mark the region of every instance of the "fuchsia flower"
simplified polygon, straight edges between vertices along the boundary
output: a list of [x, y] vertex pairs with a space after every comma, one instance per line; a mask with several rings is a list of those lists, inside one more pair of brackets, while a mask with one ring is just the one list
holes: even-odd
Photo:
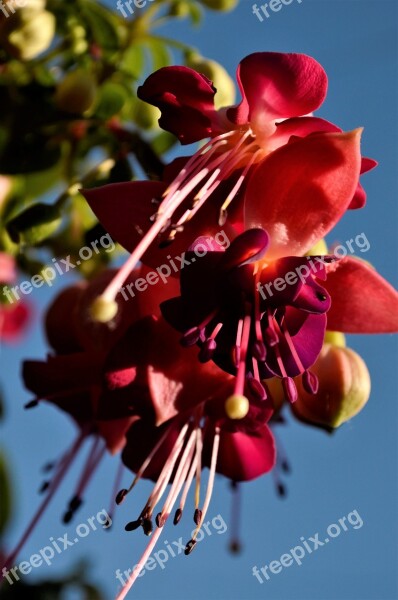
[[[18, 341], [25, 331], [30, 320], [31, 314], [31, 309], [27, 302], [21, 301], [10, 303], [8, 298], [9, 294], [7, 286], [5, 285], [3, 289], [3, 293], [0, 297], [0, 341], [9, 342]], [[17, 279], [14, 258], [4, 253], [0, 252], [0, 290], [2, 284], [13, 284]]]
[[238, 106], [216, 111], [213, 102], [215, 89], [206, 77], [187, 67], [166, 67], [152, 74], [138, 90], [139, 97], [161, 109], [160, 125], [178, 136], [182, 143], [190, 143], [211, 137], [190, 159], [181, 159], [166, 170], [163, 182], [137, 182], [114, 184], [83, 193], [99, 219], [114, 238], [133, 254], [103, 294], [104, 300], [111, 302], [130, 271], [140, 259], [151, 265], [160, 265], [169, 251], [163, 247], [172, 241], [176, 254], [186, 250], [194, 239], [202, 235], [214, 235], [221, 226], [241, 232], [243, 228], [243, 205], [259, 217], [257, 225], [261, 226], [261, 211], [271, 203], [273, 207], [281, 203], [286, 210], [303, 199], [313, 202], [327, 194], [330, 203], [339, 206], [339, 218], [347, 209], [362, 206], [366, 196], [359, 184], [359, 174], [374, 167], [376, 163], [369, 159], [360, 159], [359, 135], [342, 133], [338, 127], [324, 120], [307, 115], [322, 105], [327, 89], [327, 77], [322, 67], [312, 58], [305, 55], [266, 53], [248, 55], [239, 65], [237, 76], [243, 99]]

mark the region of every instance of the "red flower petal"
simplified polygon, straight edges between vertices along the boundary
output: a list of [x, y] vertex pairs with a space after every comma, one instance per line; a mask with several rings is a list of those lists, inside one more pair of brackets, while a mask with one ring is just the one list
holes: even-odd
[[31, 314], [31, 310], [29, 305], [25, 302], [19, 301], [13, 305], [0, 305], [0, 340], [3, 340], [7, 342], [13, 342], [18, 340], [23, 333], [29, 322]]
[[[248, 481], [256, 478], [270, 471], [275, 464], [276, 456], [276, 451], [275, 442], [271, 431], [266, 424], [260, 429], [249, 435], [241, 432], [231, 433], [221, 430], [219, 451], [216, 470], [220, 473], [234, 481]], [[205, 436], [204, 455], [204, 464], [210, 466], [212, 442], [213, 433]]]
[[336, 270], [329, 273], [324, 286], [332, 297], [332, 304], [327, 316], [327, 329], [349, 333], [381, 333], [398, 332], [398, 292], [381, 276], [371, 267], [363, 261], [350, 257], [346, 257], [338, 262]]
[[216, 90], [211, 81], [201, 74], [189, 68], [181, 66], [173, 66], [160, 69], [148, 77], [144, 84], [138, 88], [137, 94], [140, 99], [159, 108], [162, 113], [159, 123], [161, 127], [177, 136], [181, 144], [189, 144], [222, 132], [217, 123], [217, 114], [214, 108], [214, 97]]
[[282, 147], [269, 155], [255, 170], [249, 180], [245, 200], [245, 217], [246, 227], [262, 227], [269, 233], [271, 242], [266, 256], [273, 259], [289, 255], [303, 255], [337, 223], [349, 206], [358, 182], [361, 161], [360, 152], [360, 141], [361, 129], [347, 133], [325, 133], [313, 135]]
[[303, 54], [296, 54], [265, 52], [251, 54], [242, 60], [237, 70], [237, 78], [243, 99], [240, 105], [228, 111], [228, 116], [234, 123], [243, 124], [258, 119], [271, 121], [277, 119], [300, 116], [310, 113], [321, 105], [326, 95], [327, 89], [327, 76], [321, 65], [315, 59]]
[[[361, 184], [358, 181], [358, 185], [353, 198], [349, 207], [349, 209], [355, 209], [362, 208], [366, 204], [366, 200], [367, 196], [365, 191]], [[379, 164], [374, 160], [363, 156], [361, 164], [361, 172], [360, 170], [361, 175], [375, 168]]]

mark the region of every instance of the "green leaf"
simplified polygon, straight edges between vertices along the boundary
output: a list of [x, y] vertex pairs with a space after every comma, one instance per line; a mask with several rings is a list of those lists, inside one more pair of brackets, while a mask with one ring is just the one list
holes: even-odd
[[7, 231], [14, 242], [22, 244], [35, 245], [49, 237], [56, 232], [60, 225], [62, 218], [58, 207], [39, 203], [34, 205], [15, 217], [6, 224]]
[[127, 89], [120, 84], [109, 81], [104, 84], [103, 85], [100, 90], [100, 98], [95, 111], [95, 116], [101, 119], [108, 119], [117, 114], [121, 111], [128, 97]]
[[12, 504], [11, 489], [8, 471], [3, 453], [0, 453], [0, 488], [1, 492], [0, 515], [0, 535], [2, 535], [10, 519], [12, 511]]
[[143, 73], [145, 65], [145, 54], [144, 50], [141, 46], [137, 45], [133, 45], [128, 48], [124, 53], [118, 68], [119, 72], [132, 76], [136, 80], [140, 79]]
[[152, 58], [152, 70], [155, 71], [163, 67], [171, 65], [172, 60], [171, 55], [167, 47], [163, 42], [153, 39], [149, 39], [147, 42]]
[[117, 19], [104, 7], [100, 5], [95, 1], [88, 0], [80, 1], [81, 11], [88, 25], [94, 39], [99, 45], [102, 48], [109, 51], [116, 51], [119, 46], [119, 40], [117, 24]]
[[195, 2], [189, 2], [188, 6], [189, 12], [189, 14], [191, 21], [194, 25], [198, 25], [201, 23], [202, 17], [202, 10], [200, 6], [200, 5]]

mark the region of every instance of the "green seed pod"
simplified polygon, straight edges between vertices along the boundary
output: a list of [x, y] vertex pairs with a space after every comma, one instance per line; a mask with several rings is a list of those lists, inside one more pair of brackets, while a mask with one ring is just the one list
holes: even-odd
[[58, 86], [55, 95], [55, 104], [62, 111], [73, 114], [83, 114], [92, 107], [96, 99], [97, 85], [93, 76], [88, 72], [82, 69], [79, 69], [67, 74], [63, 81]]
[[238, 0], [200, 0], [202, 4], [211, 9], [217, 11], [221, 11], [225, 12], [233, 10], [238, 4]]
[[187, 66], [204, 75], [213, 82], [214, 86], [217, 90], [214, 101], [217, 109], [234, 104], [236, 92], [234, 82], [225, 69], [220, 64], [213, 60], [207, 59], [197, 54], [190, 54], [186, 61]]

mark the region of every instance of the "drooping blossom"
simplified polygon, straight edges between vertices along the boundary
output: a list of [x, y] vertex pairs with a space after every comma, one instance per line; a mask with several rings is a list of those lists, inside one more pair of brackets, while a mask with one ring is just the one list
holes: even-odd
[[[256, 390], [260, 399], [268, 396], [262, 381], [275, 376], [281, 379], [286, 398], [294, 403], [299, 395], [293, 377], [301, 375], [303, 388], [309, 393], [316, 394], [318, 387], [317, 376], [309, 370], [321, 353], [326, 329], [354, 333], [385, 333], [398, 331], [398, 292], [371, 267], [359, 259], [349, 258], [338, 260], [332, 256], [300, 256], [299, 251], [307, 252], [313, 240], [313, 232], [324, 227], [325, 214], [315, 209], [312, 215], [306, 214], [310, 229], [305, 222], [299, 227], [293, 227], [294, 215], [289, 215], [284, 224], [292, 254], [284, 257], [285, 243], [278, 236], [278, 231], [271, 219], [280, 219], [279, 211], [284, 207], [269, 207], [268, 228], [274, 233], [273, 238], [263, 229], [249, 229], [235, 239], [227, 250], [209, 248], [205, 257], [181, 273], [181, 296], [162, 303], [162, 314], [174, 327], [183, 333], [182, 344], [190, 346], [197, 344], [200, 348], [198, 359], [204, 361], [212, 360], [225, 371], [236, 376], [234, 394], [243, 396], [246, 390]], [[206, 244], [206, 238], [199, 238], [193, 246]]]
[[[312, 58], [306, 55], [265, 52], [249, 55], [239, 65], [237, 76], [242, 98], [240, 105], [215, 111], [213, 99], [216, 90], [206, 77], [186, 67], [167, 67], [152, 74], [137, 91], [140, 98], [160, 108], [162, 114], [159, 125], [178, 136], [182, 144], [211, 139], [190, 158], [179, 159], [168, 167], [161, 182], [136, 182], [116, 184], [84, 192], [85, 197], [101, 222], [113, 238], [133, 253], [103, 294], [103, 299], [112, 302], [118, 289], [139, 260], [151, 265], [160, 265], [170, 250], [169, 242], [176, 254], [187, 249], [194, 239], [205, 234], [214, 236], [220, 227], [232, 228], [239, 233], [243, 231], [243, 205], [254, 212], [268, 205], [282, 203], [287, 209], [307, 196], [314, 198], [327, 194], [330, 202], [340, 206], [340, 216], [349, 208], [355, 208], [364, 205], [365, 194], [359, 183], [360, 173], [371, 169], [376, 163], [369, 159], [361, 159], [358, 135], [342, 133], [338, 127], [322, 119], [308, 115], [322, 104], [327, 91], [327, 77], [322, 67]], [[280, 174], [275, 185], [275, 173]]]

